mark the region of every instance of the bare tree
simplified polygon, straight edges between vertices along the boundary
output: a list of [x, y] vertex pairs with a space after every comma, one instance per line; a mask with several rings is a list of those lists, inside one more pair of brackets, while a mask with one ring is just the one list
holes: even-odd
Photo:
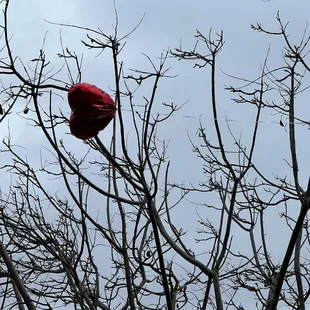
[[[2, 105], [0, 122], [11, 115], [17, 100], [25, 100], [24, 118], [44, 134], [45, 140], [40, 167], [34, 167], [12, 142], [10, 136], [4, 139], [2, 152], [10, 154], [11, 162], [1, 165], [1, 172], [12, 174], [12, 186], [1, 190], [0, 243], [0, 297], [1, 309], [52, 309], [63, 305], [81, 309], [225, 309], [244, 309], [241, 298], [252, 299], [257, 309], [276, 309], [280, 304], [295, 309], [305, 309], [310, 295], [308, 246], [309, 242], [308, 212], [310, 197], [310, 182], [303, 188], [299, 176], [296, 124], [309, 126], [309, 122], [295, 112], [299, 94], [308, 88], [302, 82], [309, 70], [307, 62], [309, 38], [305, 30], [297, 46], [290, 41], [287, 28], [278, 16], [279, 31], [266, 30], [259, 23], [251, 28], [264, 35], [279, 36], [284, 40], [283, 67], [269, 68], [267, 55], [260, 72], [255, 80], [231, 76], [240, 85], [227, 87], [236, 103], [250, 104], [256, 112], [251, 141], [247, 146], [231, 131], [230, 138], [225, 135], [219, 121], [217, 93], [224, 90], [217, 88], [217, 58], [224, 46], [223, 32], [205, 35], [197, 30], [195, 46], [188, 50], [182, 46], [164, 53], [155, 61], [146, 55], [151, 69], [137, 68], [130, 71], [122, 63], [125, 41], [130, 33], [119, 37], [116, 20], [115, 32], [111, 34], [77, 25], [60, 25], [88, 33], [82, 44], [90, 50], [98, 50], [111, 59], [114, 67], [114, 95], [117, 106], [117, 116], [113, 122], [113, 134], [108, 144], [98, 137], [82, 141], [79, 154], [72, 152], [68, 138], [62, 133], [68, 122], [68, 117], [56, 104], [56, 97], [65, 97], [70, 86], [81, 81], [82, 71], [80, 56], [66, 48], [61, 39], [62, 50], [58, 55], [63, 61], [69, 80], [62, 81], [58, 76], [60, 71], [53, 71], [42, 47], [29, 66], [19, 66], [11, 48], [8, 24], [10, 0], [5, 0], [3, 4], [3, 46], [1, 60], [2, 93], [8, 97]], [[206, 81], [210, 80], [210, 98], [215, 136], [210, 137], [203, 123], [199, 124], [199, 137], [190, 137], [194, 155], [200, 162], [206, 181], [184, 184], [170, 178], [169, 167], [175, 163], [168, 160], [168, 144], [158, 133], [158, 128], [180, 108], [174, 104], [162, 103], [163, 114], [156, 114], [154, 106], [158, 105], [157, 94], [160, 80], [171, 78], [167, 62], [175, 59], [193, 61], [195, 69], [206, 70]], [[287, 129], [291, 158], [286, 158], [288, 170], [268, 173], [256, 164], [256, 156], [265, 150], [256, 148], [262, 109], [270, 109], [282, 117], [279, 125]], [[215, 219], [198, 213], [196, 242], [205, 248], [203, 255], [192, 250], [192, 246], [184, 240], [185, 231], [175, 223], [174, 214], [186, 197], [194, 197], [198, 194], [203, 197], [205, 208], [216, 215]], [[273, 208], [284, 210], [280, 214], [291, 236], [289, 240], [282, 240], [287, 246], [281, 262], [273, 258], [265, 230], [266, 214]], [[243, 252], [236, 240], [241, 233], [249, 242], [248, 251]], [[66, 189], [59, 192], [46, 185], [54, 179]], [[138, 92], [143, 89], [143, 104], [137, 107]], [[124, 117], [124, 104], [129, 107], [131, 118]], [[226, 147], [228, 139], [233, 143], [231, 148]], [[132, 133], [128, 138], [128, 127]]]

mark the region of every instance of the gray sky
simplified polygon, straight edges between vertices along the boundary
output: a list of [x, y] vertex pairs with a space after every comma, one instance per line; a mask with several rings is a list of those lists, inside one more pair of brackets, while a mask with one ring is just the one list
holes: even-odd
[[[269, 62], [270, 68], [282, 63], [281, 52], [283, 44], [282, 40], [251, 31], [250, 25], [259, 22], [268, 29], [277, 31], [278, 25], [275, 18], [278, 10], [284, 22], [290, 21], [289, 31], [293, 39], [299, 40], [309, 15], [310, 3], [306, 1], [271, 0], [270, 2], [242, 0], [236, 1], [187, 1], [183, 0], [173, 1], [117, 0], [116, 5], [119, 17], [119, 32], [124, 35], [133, 28], [146, 13], [142, 24], [130, 37], [121, 57], [125, 64], [125, 69], [132, 68], [144, 69], [148, 64], [142, 52], [154, 57], [170, 47], [178, 47], [181, 40], [184, 48], [191, 49], [195, 41], [193, 37], [197, 28], [206, 35], [211, 27], [218, 32], [223, 30], [226, 43], [218, 61], [217, 79], [220, 119], [228, 118], [238, 121], [229, 123], [235, 135], [239, 137], [241, 133], [246, 142], [251, 136], [252, 122], [255, 116], [251, 107], [236, 104], [231, 101], [231, 94], [224, 90], [225, 86], [233, 85], [238, 86], [238, 82], [228, 78], [219, 69], [229, 74], [247, 78], [253, 78], [258, 76], [269, 46], [271, 47]], [[85, 32], [47, 24], [44, 19], [55, 22], [75, 24], [92, 28], [98, 27], [108, 34], [111, 33], [115, 18], [112, 0], [53, 0], [20, 0], [11, 2], [9, 13], [9, 31], [13, 36], [12, 40], [13, 54], [20, 57], [25, 63], [37, 56], [45, 34], [48, 32], [45, 47], [47, 57], [58, 69], [61, 65], [61, 60], [56, 56], [60, 51], [59, 32], [61, 28], [64, 45], [80, 54], [84, 53], [83, 81], [95, 84], [105, 90], [113, 86], [113, 72], [109, 57], [104, 54], [95, 59], [96, 53], [83, 47], [80, 41], [85, 38]], [[169, 156], [172, 162], [171, 171], [171, 178], [177, 182], [202, 179], [201, 166], [193, 154], [187, 137], [187, 133], [198, 143], [196, 132], [201, 118], [207, 129], [211, 127], [209, 78], [207, 70], [192, 70], [193, 63], [179, 62], [172, 60], [167, 63], [172, 66], [171, 73], [179, 76], [175, 79], [162, 80], [158, 95], [158, 111], [161, 112], [160, 101], [173, 102], [179, 105], [190, 100], [160, 131], [161, 136], [170, 140]], [[255, 158], [257, 164], [270, 175], [288, 171], [287, 165], [282, 158], [288, 158], [287, 132], [278, 124], [269, 122], [278, 122], [281, 118], [264, 110], [262, 119], [268, 122], [261, 124], [257, 147], [261, 149]], [[26, 140], [28, 148], [27, 155], [31, 162], [38, 164], [37, 151], [44, 140], [38, 130], [29, 129], [28, 125], [16, 116], [12, 116], [9, 121], [11, 126], [12, 141], [16, 144], [23, 144]], [[309, 148], [306, 143], [298, 143], [302, 185], [306, 187], [309, 163]], [[266, 224], [275, 257], [282, 259], [282, 247], [276, 242], [282, 232], [283, 224], [279, 222], [276, 230], [273, 222]], [[183, 204], [175, 215], [176, 223], [186, 228], [195, 227], [196, 217], [189, 218], [187, 213], [196, 206]], [[82, 142], [69, 136], [65, 136], [73, 151], [79, 151]], [[300, 96], [296, 113], [304, 113], [307, 100], [306, 94]], [[69, 115], [70, 111], [66, 99], [57, 101]], [[303, 139], [308, 133], [306, 128], [298, 128], [298, 133]], [[231, 139], [225, 128], [225, 142], [230, 145]], [[111, 127], [100, 135], [108, 138], [111, 133]], [[25, 103], [20, 103], [14, 111], [22, 111]], [[197, 207], [202, 214], [210, 216], [202, 207]], [[1, 125], [1, 133], [7, 128], [7, 122]], [[221, 121], [221, 127], [226, 128], [225, 121]], [[193, 242], [191, 233], [187, 242]], [[60, 135], [69, 130], [64, 127]], [[276, 216], [279, 211], [275, 210], [272, 216]], [[197, 118], [184, 118], [189, 115]]]

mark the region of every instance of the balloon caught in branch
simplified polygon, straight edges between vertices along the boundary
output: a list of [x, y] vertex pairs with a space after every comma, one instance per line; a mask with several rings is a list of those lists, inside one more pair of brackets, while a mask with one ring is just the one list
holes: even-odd
[[68, 93], [68, 101], [72, 111], [69, 123], [71, 134], [80, 139], [88, 139], [94, 137], [109, 124], [116, 114], [116, 108], [115, 103], [109, 95], [99, 88], [93, 85], [86, 83], [80, 83], [72, 86]]

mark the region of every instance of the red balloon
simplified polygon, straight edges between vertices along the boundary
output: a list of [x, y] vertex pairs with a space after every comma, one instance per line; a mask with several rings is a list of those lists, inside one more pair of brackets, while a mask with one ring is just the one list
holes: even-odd
[[68, 93], [68, 101], [71, 108], [72, 112], [69, 122], [71, 133], [76, 137], [80, 139], [88, 139], [95, 136], [109, 124], [116, 114], [116, 109], [114, 101], [107, 93], [93, 85], [86, 83], [79, 83], [71, 87]]

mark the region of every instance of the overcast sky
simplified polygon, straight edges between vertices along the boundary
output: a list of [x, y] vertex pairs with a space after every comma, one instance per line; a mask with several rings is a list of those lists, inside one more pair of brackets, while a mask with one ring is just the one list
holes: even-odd
[[[144, 69], [148, 64], [142, 52], [154, 58], [169, 48], [178, 47], [181, 41], [184, 48], [192, 49], [196, 28], [207, 35], [211, 27], [215, 32], [224, 31], [225, 46], [219, 57], [217, 74], [218, 98], [221, 122], [221, 127], [226, 128], [224, 117], [237, 121], [230, 123], [236, 137], [242, 135], [246, 142], [250, 136], [255, 114], [254, 108], [233, 103], [230, 94], [224, 90], [224, 86], [237, 85], [236, 81], [227, 78], [222, 72], [251, 79], [258, 76], [269, 46], [271, 50], [269, 60], [270, 68], [282, 63], [282, 40], [251, 31], [250, 25], [259, 22], [270, 30], [278, 30], [278, 25], [275, 18], [278, 10], [284, 22], [290, 21], [289, 32], [293, 39], [299, 40], [309, 15], [310, 2], [299, 0], [272, 0], [268, 2], [256, 0], [229, 1], [183, 0], [174, 1], [116, 0], [116, 6], [119, 17], [119, 32], [124, 35], [135, 26], [145, 14], [142, 24], [130, 37], [121, 57], [125, 65], [125, 69], [132, 68]], [[59, 36], [61, 29], [65, 47], [84, 55], [83, 74], [82, 80], [96, 85], [106, 90], [113, 87], [113, 73], [110, 58], [103, 55], [95, 59], [96, 52], [87, 50], [81, 43], [81, 39], [85, 39], [85, 32], [49, 24], [44, 19], [54, 22], [75, 24], [92, 28], [99, 28], [108, 34], [112, 33], [115, 17], [112, 0], [31, 0], [12, 0], [9, 11], [9, 33], [14, 36], [11, 41], [14, 56], [18, 56], [26, 63], [37, 55], [47, 31], [47, 37], [45, 47], [47, 57], [56, 67], [60, 67], [62, 61], [56, 56], [61, 50]], [[175, 79], [163, 81], [159, 86], [158, 101], [173, 102], [180, 105], [189, 100], [186, 104], [159, 133], [170, 141], [169, 155], [172, 161], [172, 178], [177, 181], [197, 180], [197, 176], [202, 177], [200, 164], [192, 153], [187, 134], [197, 139], [196, 133], [200, 116], [206, 128], [211, 128], [210, 111], [209, 70], [192, 70], [193, 63], [185, 63], [171, 60], [167, 63], [172, 66], [171, 73], [179, 76]], [[287, 132], [277, 123], [281, 118], [264, 111], [262, 119], [267, 121], [261, 125], [258, 140], [259, 152], [256, 156], [257, 164], [270, 175], [289, 171], [283, 158], [288, 156]], [[12, 139], [15, 144], [23, 144], [26, 140], [29, 150], [27, 154], [30, 161], [37, 162], [37, 147], [44, 140], [38, 131], [33, 131], [30, 140], [27, 122], [17, 122], [17, 117], [11, 117]], [[307, 183], [310, 150], [306, 143], [298, 143], [303, 187]], [[195, 224], [185, 214], [192, 205], [184, 205], [178, 213], [177, 225], [191, 227]], [[271, 242], [276, 241], [279, 236], [274, 230], [274, 226], [270, 225], [267, 229]], [[307, 103], [307, 95], [302, 95], [297, 113], [305, 113], [303, 109]], [[63, 105], [63, 112], [70, 112], [66, 99], [57, 101]], [[72, 150], [78, 150], [82, 142], [72, 139]], [[297, 129], [303, 140], [308, 134], [307, 130]], [[274, 248], [275, 254], [282, 258], [281, 249]], [[1, 132], [6, 131], [7, 121], [1, 124]], [[23, 110], [24, 106], [21, 102], [16, 108], [16, 112]], [[227, 144], [232, 143], [225, 128]], [[104, 135], [108, 136], [111, 132], [108, 128]], [[183, 116], [193, 116], [197, 118], [187, 118]], [[279, 231], [284, 227], [279, 224]]]

